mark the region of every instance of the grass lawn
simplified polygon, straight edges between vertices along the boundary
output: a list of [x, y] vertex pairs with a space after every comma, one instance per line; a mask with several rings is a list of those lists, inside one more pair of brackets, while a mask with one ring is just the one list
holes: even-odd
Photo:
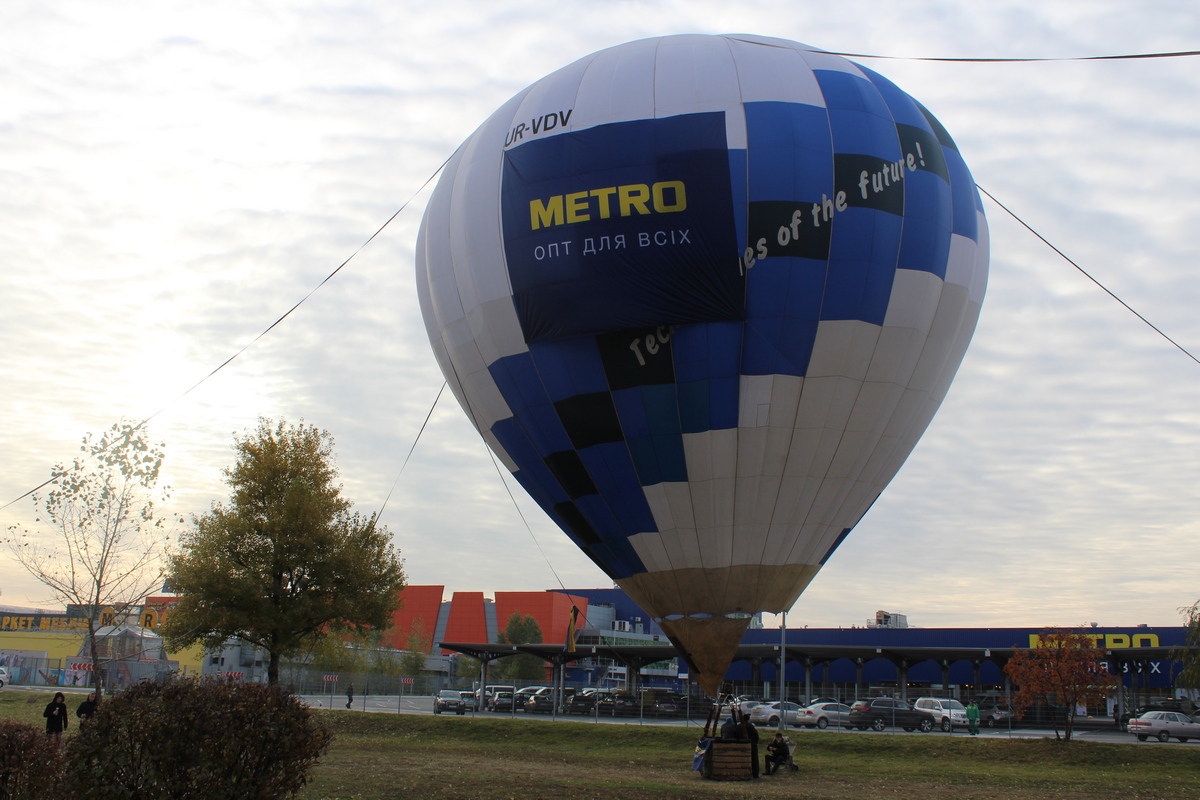
[[[920, 798], [924, 800], [965, 800], [969, 798], [1122, 798], [1200, 798], [1200, 745], [1114, 745], [1046, 740], [1008, 740], [805, 732], [797, 735], [799, 773], [783, 773], [753, 782], [707, 782], [689, 769], [698, 729], [438, 716], [373, 714], [328, 710], [316, 712], [336, 734], [333, 745], [300, 795], [303, 800], [372, 800], [386, 798], [481, 798], [647, 800], [662, 798]], [[21, 719], [40, 726], [48, 692], [0, 691], [0, 717]], [[67, 701], [72, 713], [84, 697], [71, 695]]]
[[724, 783], [704, 780], [690, 770], [691, 754], [698, 735], [697, 729], [603, 725], [496, 719], [370, 714], [323, 710], [322, 716], [335, 732], [334, 744], [301, 797], [307, 800], [341, 798], [585, 798], [635, 800], [666, 798], [920, 798], [955, 800], [981, 798], [1200, 798], [1200, 746], [1111, 745], [1047, 740], [1007, 740], [805, 732], [797, 735], [799, 773], [783, 773], [753, 782]]

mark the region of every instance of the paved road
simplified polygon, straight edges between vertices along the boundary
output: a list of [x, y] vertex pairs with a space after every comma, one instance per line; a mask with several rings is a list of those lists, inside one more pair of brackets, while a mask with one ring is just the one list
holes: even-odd
[[[661, 719], [630, 717], [558, 716], [505, 712], [467, 712], [466, 717], [505, 717], [542, 722], [565, 720], [576, 722], [597, 722], [605, 724], [644, 725], [703, 728], [703, 720]], [[371, 696], [355, 696], [352, 710], [383, 713], [432, 714], [433, 699], [429, 696]], [[1130, 734], [1108, 729], [1104, 730], [1076, 730], [1073, 734], [1074, 740], [1149, 746], [1163, 746], [1158, 742], [1140, 743]], [[1054, 736], [1054, 731], [1045, 729], [1016, 727], [1010, 729], [1006, 727], [982, 728], [979, 737], [984, 739], [1007, 738], [1049, 738]], [[952, 737], [965, 737], [970, 735], [960, 729], [947, 734], [938, 730], [924, 735], [918, 732], [908, 733], [898, 729], [889, 729], [881, 733], [832, 728], [827, 732], [840, 732], [846, 735], [900, 735]], [[310, 706], [345, 710], [346, 695], [308, 695], [301, 698]], [[801, 729], [790, 732], [803, 735], [811, 730]], [[1184, 745], [1173, 740], [1171, 746], [1195, 746], [1191, 743]]]

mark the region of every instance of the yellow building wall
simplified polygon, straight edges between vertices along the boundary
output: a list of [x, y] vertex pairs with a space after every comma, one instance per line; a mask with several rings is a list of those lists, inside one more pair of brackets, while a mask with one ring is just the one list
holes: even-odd
[[[62, 659], [78, 656], [85, 636], [78, 634], [23, 631], [0, 631], [0, 650], [12, 650], [45, 651], [48, 659]], [[180, 674], [200, 674], [204, 651], [199, 644], [175, 654], [169, 654], [169, 659], [179, 661]]]

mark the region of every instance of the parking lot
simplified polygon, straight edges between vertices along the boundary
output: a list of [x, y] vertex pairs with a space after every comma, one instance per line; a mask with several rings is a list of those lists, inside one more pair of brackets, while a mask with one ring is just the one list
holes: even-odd
[[[545, 723], [563, 721], [626, 725], [644, 725], [703, 728], [704, 718], [699, 716], [699, 709], [693, 709], [691, 717], [677, 718], [656, 718], [645, 716], [568, 715], [528, 714], [521, 711], [486, 712], [467, 711], [464, 717], [510, 718]], [[433, 714], [433, 698], [429, 696], [364, 695], [354, 697], [352, 711], [378, 713]], [[1148, 746], [1164, 746], [1156, 741], [1139, 743], [1133, 735], [1108, 728], [1077, 728], [1073, 734], [1073, 740]], [[1024, 727], [1016, 721], [1012, 727], [982, 728], [978, 738], [1053, 738], [1053, 729]], [[947, 733], [939, 730], [928, 733], [906, 732], [898, 728], [889, 728], [882, 732], [863, 731], [831, 727], [824, 732], [851, 735], [886, 736], [890, 735], [913, 736], [968, 737], [967, 732], [957, 729]], [[312, 707], [346, 710], [346, 695], [303, 695], [302, 700]], [[802, 735], [814, 729], [794, 728], [789, 732]], [[1170, 746], [1194, 746], [1173, 741]]]

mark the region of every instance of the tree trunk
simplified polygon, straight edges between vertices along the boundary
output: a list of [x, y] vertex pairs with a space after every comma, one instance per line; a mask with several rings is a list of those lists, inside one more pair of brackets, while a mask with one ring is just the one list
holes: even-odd
[[100, 659], [98, 653], [95, 620], [94, 616], [90, 616], [88, 620], [88, 640], [91, 656], [94, 685], [96, 696], [95, 703], [99, 705], [103, 696], [103, 690], [102, 673], [100, 667]]
[[268, 663], [268, 683], [271, 687], [277, 685], [279, 681], [279, 664], [280, 660], [277, 653], [271, 652]]

